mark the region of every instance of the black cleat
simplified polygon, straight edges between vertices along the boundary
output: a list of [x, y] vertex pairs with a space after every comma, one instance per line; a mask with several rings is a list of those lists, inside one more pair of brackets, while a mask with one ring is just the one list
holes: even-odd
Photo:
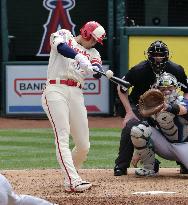
[[127, 169], [121, 169], [117, 167], [115, 168], [114, 169], [114, 176], [118, 176], [127, 175]]
[[180, 166], [180, 174], [188, 174], [188, 170], [182, 163]]

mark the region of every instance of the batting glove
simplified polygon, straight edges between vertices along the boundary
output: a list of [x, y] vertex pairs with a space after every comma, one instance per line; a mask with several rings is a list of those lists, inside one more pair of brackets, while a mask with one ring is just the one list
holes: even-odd
[[[99, 72], [94, 72], [93, 77], [97, 79], [100, 79], [102, 75], [103, 74], [97, 73]], [[94, 66], [92, 67], [96, 69], [94, 70], [97, 70], [101, 72], [105, 72], [104, 71], [102, 68], [102, 66]]]
[[89, 61], [87, 57], [81, 54], [77, 54], [75, 57], [75, 59], [78, 63], [80, 68], [81, 69], [85, 70], [87, 72], [92, 73], [93, 71], [91, 62]]

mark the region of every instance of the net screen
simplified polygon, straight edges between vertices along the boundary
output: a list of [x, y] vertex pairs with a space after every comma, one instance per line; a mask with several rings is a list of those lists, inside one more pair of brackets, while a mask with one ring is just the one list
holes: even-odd
[[133, 25], [140, 26], [171, 26], [175, 27], [182, 26], [188, 26], [188, 1], [186, 0], [127, 0], [125, 1], [126, 9], [127, 25], [130, 26], [135, 26]]

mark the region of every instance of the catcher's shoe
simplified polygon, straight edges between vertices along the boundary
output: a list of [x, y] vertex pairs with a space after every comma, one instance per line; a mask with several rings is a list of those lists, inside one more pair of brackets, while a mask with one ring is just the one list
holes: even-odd
[[115, 166], [114, 171], [114, 176], [118, 176], [127, 175], [127, 168], [123, 168], [125, 169], [121, 168], [117, 167], [119, 166]]
[[182, 163], [180, 166], [180, 174], [188, 174], [188, 170]]
[[140, 168], [135, 170], [135, 174], [139, 176], [155, 176], [158, 174], [153, 170], [151, 170], [143, 168]]
[[154, 170], [144, 169], [146, 168], [137, 169], [135, 172], [136, 175], [143, 176], [156, 176], [158, 174], [160, 166], [159, 166], [161, 162], [157, 159], [155, 159], [154, 168]]
[[65, 189], [65, 192], [70, 192], [68, 193], [73, 192], [83, 192], [91, 188], [92, 184], [89, 182], [81, 180], [77, 181], [75, 181], [72, 185], [68, 184], [66, 184], [64, 185]]

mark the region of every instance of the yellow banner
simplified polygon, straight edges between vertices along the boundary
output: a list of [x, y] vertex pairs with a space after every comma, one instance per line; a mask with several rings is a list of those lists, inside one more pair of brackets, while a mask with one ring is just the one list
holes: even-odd
[[129, 39], [129, 68], [137, 64], [141, 61], [145, 60], [148, 57], [144, 55], [144, 51], [147, 52], [147, 50], [151, 43], [157, 40], [162, 40], [168, 47], [170, 52], [169, 57], [170, 55], [170, 60], [184, 67], [186, 73], [188, 76], [188, 37], [174, 36], [130, 36]]

